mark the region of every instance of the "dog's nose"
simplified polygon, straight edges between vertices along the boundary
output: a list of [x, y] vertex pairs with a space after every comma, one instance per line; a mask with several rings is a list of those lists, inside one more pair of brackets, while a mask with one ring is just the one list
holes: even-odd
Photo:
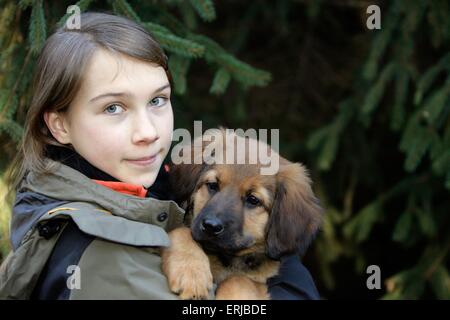
[[215, 236], [221, 233], [224, 229], [224, 227], [221, 221], [217, 218], [206, 218], [202, 220], [202, 231], [203, 231], [209, 235]]

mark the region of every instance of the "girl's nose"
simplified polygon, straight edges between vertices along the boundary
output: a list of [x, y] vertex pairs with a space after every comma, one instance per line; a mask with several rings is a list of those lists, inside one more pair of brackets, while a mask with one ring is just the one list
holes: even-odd
[[149, 144], [159, 139], [159, 136], [156, 128], [149, 114], [145, 113], [137, 113], [136, 116], [135, 121], [133, 121], [132, 136], [132, 142], [135, 144], [140, 144], [144, 143]]

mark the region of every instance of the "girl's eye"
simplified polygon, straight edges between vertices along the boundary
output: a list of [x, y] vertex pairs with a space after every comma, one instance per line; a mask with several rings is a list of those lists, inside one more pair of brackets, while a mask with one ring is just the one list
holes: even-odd
[[151, 106], [160, 107], [164, 106], [166, 103], [168, 99], [164, 97], [156, 97], [149, 102]]
[[117, 104], [111, 104], [113, 105], [109, 105], [105, 110], [106, 113], [111, 114], [116, 114], [120, 113], [124, 111], [123, 107]]

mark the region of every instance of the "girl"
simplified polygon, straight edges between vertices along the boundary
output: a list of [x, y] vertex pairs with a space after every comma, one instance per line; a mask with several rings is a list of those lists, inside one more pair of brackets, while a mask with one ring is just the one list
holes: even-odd
[[[173, 125], [173, 116], [170, 98], [171, 91], [167, 59], [159, 45], [144, 28], [126, 18], [100, 13], [83, 13], [81, 17], [81, 29], [60, 28], [47, 40], [38, 60], [34, 83], [34, 94], [27, 116], [21, 150], [15, 165], [13, 190], [17, 190], [11, 225], [11, 239], [13, 250], [2, 265], [0, 272], [0, 298], [39, 299], [176, 299], [160, 269], [159, 247], [169, 245], [167, 232], [181, 224], [185, 213], [172, 199], [166, 183], [168, 168], [163, 162], [170, 148]], [[269, 282], [272, 298], [319, 298], [314, 284], [308, 272], [296, 257], [285, 257], [280, 275]]]

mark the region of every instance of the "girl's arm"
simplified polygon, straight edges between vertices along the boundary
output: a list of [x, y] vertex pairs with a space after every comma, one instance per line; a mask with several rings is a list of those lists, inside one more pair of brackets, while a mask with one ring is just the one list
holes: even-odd
[[272, 300], [314, 300], [321, 299], [311, 275], [304, 265], [301, 262], [297, 254], [281, 257], [281, 262], [280, 271], [278, 275], [269, 279], [267, 283]]

